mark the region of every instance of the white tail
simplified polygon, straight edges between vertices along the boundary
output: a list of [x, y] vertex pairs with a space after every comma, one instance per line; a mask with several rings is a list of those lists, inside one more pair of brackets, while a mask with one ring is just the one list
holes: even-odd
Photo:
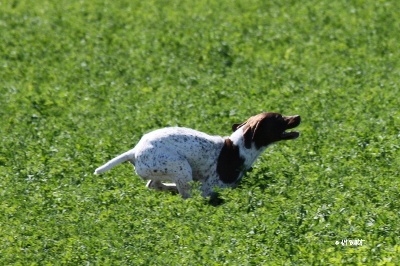
[[131, 161], [133, 164], [134, 158], [134, 151], [133, 149], [120, 155], [107, 162], [107, 163], [101, 166], [95, 170], [94, 174], [100, 174], [108, 170], [117, 165], [126, 161]]

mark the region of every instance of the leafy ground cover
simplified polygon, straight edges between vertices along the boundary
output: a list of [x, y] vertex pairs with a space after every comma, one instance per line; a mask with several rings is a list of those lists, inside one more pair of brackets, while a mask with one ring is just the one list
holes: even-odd
[[[399, 265], [400, 199], [399, 193], [400, 141], [399, 81], [400, 77], [400, 20], [398, 14], [400, 2], [393, 0], [313, 1], [177, 1], [96, 0], [90, 1], [0, 1], [0, 139], [0, 265], [223, 265], [335, 265], [340, 264]], [[92, 175], [96, 167], [135, 144], [142, 134], [159, 127], [180, 125], [219, 135], [230, 135], [230, 125], [262, 111], [276, 111], [287, 115], [300, 114], [303, 119], [299, 140], [273, 145], [259, 160], [237, 190], [221, 190], [222, 205], [214, 206], [197, 194], [185, 202], [178, 196], [148, 191], [129, 165], [122, 165], [102, 176]]]

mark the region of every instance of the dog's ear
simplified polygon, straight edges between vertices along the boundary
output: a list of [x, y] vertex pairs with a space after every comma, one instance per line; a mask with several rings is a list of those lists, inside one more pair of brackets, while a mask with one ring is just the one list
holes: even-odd
[[260, 121], [257, 121], [256, 125], [252, 128], [252, 140], [254, 141], [255, 136], [258, 130], [260, 123], [261, 125]]
[[245, 148], [250, 149], [251, 147], [252, 140], [254, 136], [254, 133], [251, 127], [249, 126], [248, 126], [244, 129], [243, 133], [244, 141]]
[[260, 121], [257, 121], [255, 125], [251, 125], [251, 124], [246, 126], [243, 131], [244, 139], [244, 143], [246, 148], [249, 149], [251, 148], [251, 145], [254, 140], [258, 130], [260, 123], [261, 125]]

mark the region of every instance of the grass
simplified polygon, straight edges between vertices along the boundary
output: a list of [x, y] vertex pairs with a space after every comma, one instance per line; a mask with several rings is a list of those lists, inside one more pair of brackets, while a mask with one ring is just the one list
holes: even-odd
[[[400, 113], [399, 109], [400, 51], [399, 43], [400, 35], [399, 2], [394, 0], [314, 1], [162, 1], [99, 1], [0, 1], [0, 139], [0, 265], [337, 265], [341, 264], [398, 265], [400, 260], [399, 225]], [[287, 115], [300, 114], [303, 119], [299, 140], [278, 144], [268, 149], [237, 189], [220, 191], [225, 203], [214, 207], [197, 194], [186, 202], [178, 196], [148, 191], [129, 165], [122, 165], [101, 176], [93, 176], [94, 169], [112, 157], [134, 146], [142, 134], [159, 127], [180, 125], [219, 135], [229, 135], [231, 125], [262, 111], [276, 111]], [[350, 240], [363, 240], [362, 245], [350, 245]]]

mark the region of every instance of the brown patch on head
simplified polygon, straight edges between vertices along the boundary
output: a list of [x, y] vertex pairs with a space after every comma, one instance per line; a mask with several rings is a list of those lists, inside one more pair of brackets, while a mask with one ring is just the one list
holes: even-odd
[[237, 181], [243, 169], [244, 159], [240, 155], [238, 146], [234, 145], [230, 139], [226, 139], [223, 147], [218, 158], [217, 165], [217, 172], [221, 180], [225, 183], [233, 183]]
[[234, 132], [239, 128], [243, 127], [244, 141], [245, 147], [249, 149], [254, 141], [256, 148], [260, 148], [268, 145], [276, 141], [294, 139], [299, 136], [299, 132], [284, 132], [288, 129], [296, 127], [300, 124], [301, 119], [299, 115], [293, 116], [283, 116], [278, 113], [262, 113], [255, 116], [249, 118], [248, 120], [241, 124], [234, 124], [232, 128]]

